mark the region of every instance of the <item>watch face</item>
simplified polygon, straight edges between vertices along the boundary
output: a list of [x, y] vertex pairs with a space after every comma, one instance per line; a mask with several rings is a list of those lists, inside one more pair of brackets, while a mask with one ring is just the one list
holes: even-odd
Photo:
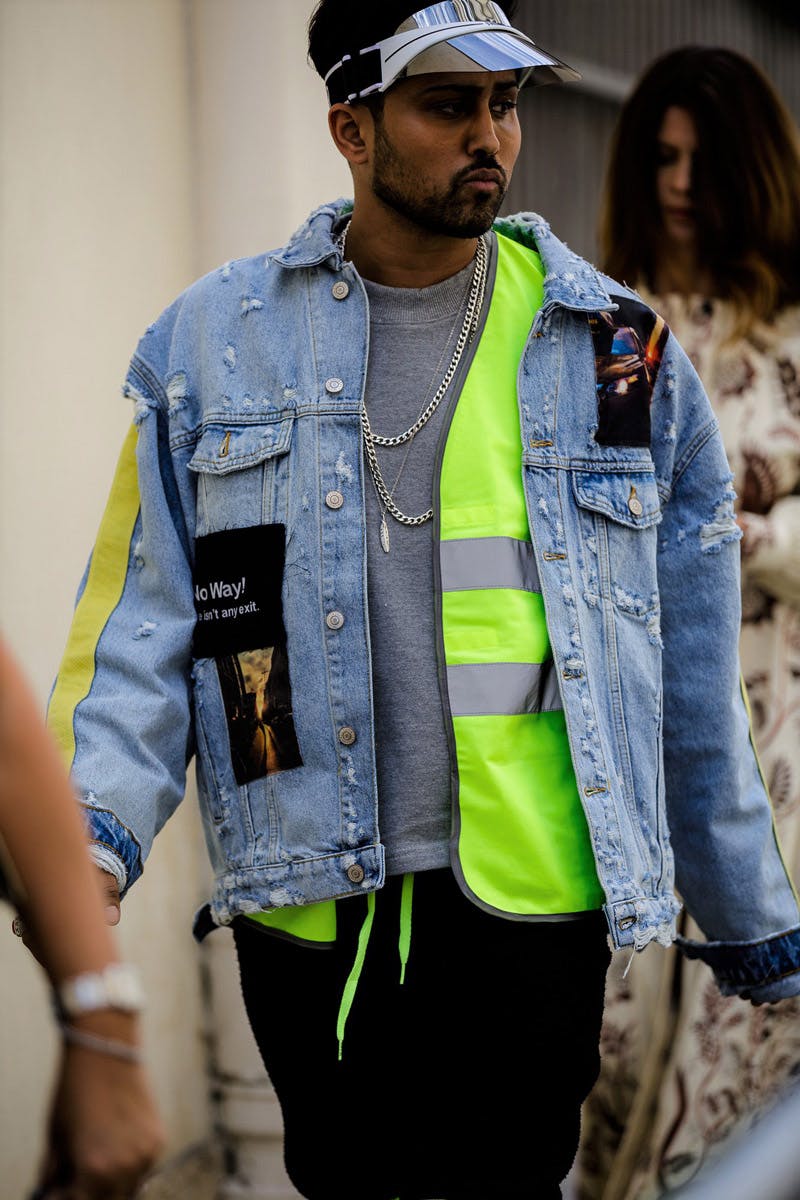
[[57, 998], [64, 1013], [68, 1016], [76, 1016], [106, 1008], [112, 1008], [132, 1012], [139, 1011], [143, 1005], [143, 994], [137, 972], [128, 964], [111, 964], [101, 972], [87, 973], [64, 981], [57, 990]]
[[135, 979], [127, 973], [123, 974], [115, 971], [108, 979], [108, 999], [114, 1007], [127, 1008], [137, 1005], [138, 995], [138, 990]]

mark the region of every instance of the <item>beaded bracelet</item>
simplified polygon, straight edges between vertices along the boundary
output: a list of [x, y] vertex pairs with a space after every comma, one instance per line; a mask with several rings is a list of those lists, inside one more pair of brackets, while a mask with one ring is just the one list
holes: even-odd
[[63, 1037], [66, 1042], [71, 1044], [132, 1063], [141, 1063], [143, 1059], [142, 1052], [139, 1047], [79, 1030], [72, 1026], [64, 1024], [61, 1028]]

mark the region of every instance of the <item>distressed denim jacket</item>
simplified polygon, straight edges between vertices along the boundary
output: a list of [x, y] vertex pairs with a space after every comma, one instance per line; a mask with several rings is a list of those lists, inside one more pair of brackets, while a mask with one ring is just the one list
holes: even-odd
[[[318, 209], [284, 248], [267, 256], [230, 263], [191, 286], [144, 335], [132, 361], [125, 392], [136, 402], [135, 424], [78, 602], [75, 625], [53, 699], [53, 725], [69, 747], [101, 865], [115, 873], [124, 892], [136, 879], [156, 834], [184, 795], [187, 763], [196, 752], [199, 798], [215, 880], [209, 908], [213, 924], [228, 924], [237, 914], [328, 899], [382, 887], [385, 863], [378, 822], [367, 594], [361, 412], [368, 356], [368, 304], [362, 283], [331, 237], [341, 202]], [[800, 913], [775, 837], [770, 807], [753, 747], [738, 668], [739, 554], [731, 478], [715, 419], [695, 373], [678, 344], [640, 300], [569, 251], [539, 217], [527, 213], [498, 223], [500, 231], [538, 248], [546, 271], [545, 294], [518, 371], [518, 393], [529, 520], [575, 768], [615, 948], [674, 940], [678, 893], [709, 939], [683, 948], [712, 965], [722, 990], [768, 1000], [800, 992]], [[268, 731], [247, 708], [248, 651], [271, 656], [274, 693], [258, 699], [275, 716]], [[264, 736], [254, 756], [254, 728]], [[81, 666], [83, 685], [69, 683]]]

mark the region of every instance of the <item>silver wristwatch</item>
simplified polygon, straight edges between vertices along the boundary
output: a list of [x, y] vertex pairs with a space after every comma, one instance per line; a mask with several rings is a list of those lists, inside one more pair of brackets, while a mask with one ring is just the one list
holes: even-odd
[[70, 1018], [104, 1009], [114, 1009], [129, 1013], [138, 1013], [144, 1007], [144, 996], [137, 970], [132, 965], [124, 963], [112, 963], [99, 972], [89, 972], [66, 979], [55, 990], [56, 1005], [61, 1018]]

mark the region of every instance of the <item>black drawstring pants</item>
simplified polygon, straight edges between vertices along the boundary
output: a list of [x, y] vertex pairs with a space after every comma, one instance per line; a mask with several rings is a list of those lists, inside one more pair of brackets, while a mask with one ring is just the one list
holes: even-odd
[[411, 948], [404, 986], [400, 986], [399, 933], [400, 877], [392, 877], [377, 897], [375, 918], [364, 967], [346, 1028], [342, 1062], [338, 1060], [336, 1017], [366, 911], [365, 896], [337, 902], [337, 946], [323, 949], [291, 943], [240, 917], [234, 926], [244, 1000], [255, 1038], [284, 1113], [286, 1166], [297, 1191], [310, 1200], [556, 1200], [577, 1150], [581, 1105], [599, 1073], [598, 1043], [609, 954], [603, 914], [556, 922], [519, 922], [487, 914], [464, 897], [449, 870], [423, 872], [415, 878]]

